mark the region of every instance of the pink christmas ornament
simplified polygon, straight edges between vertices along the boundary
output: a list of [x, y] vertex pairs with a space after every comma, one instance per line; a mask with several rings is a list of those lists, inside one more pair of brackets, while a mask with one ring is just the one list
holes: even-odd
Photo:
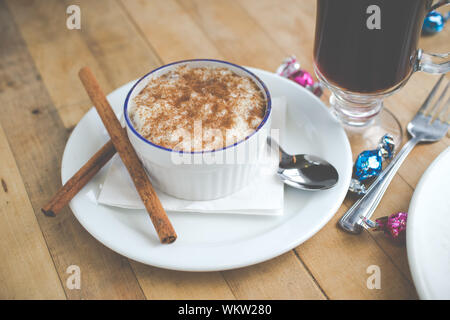
[[314, 81], [311, 75], [311, 74], [306, 71], [302, 70], [300, 70], [296, 72], [289, 77], [292, 80], [296, 82], [304, 87], [311, 86], [314, 84]]
[[397, 242], [402, 243], [406, 242], [406, 232], [407, 218], [408, 214], [405, 212], [399, 212], [388, 216], [382, 217], [375, 220], [375, 222], [364, 218], [364, 222], [367, 226], [375, 231], [382, 231], [387, 236], [391, 239]]
[[315, 82], [311, 74], [308, 72], [300, 68], [300, 64], [294, 55], [292, 55], [284, 60], [282, 64], [277, 68], [276, 73], [281, 76], [285, 77], [295, 82], [309, 90], [319, 97], [323, 94], [323, 90], [320, 82]]

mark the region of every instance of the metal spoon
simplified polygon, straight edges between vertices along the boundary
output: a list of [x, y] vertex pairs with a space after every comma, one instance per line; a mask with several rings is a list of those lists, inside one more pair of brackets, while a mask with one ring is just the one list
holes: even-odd
[[300, 189], [313, 191], [318, 190], [328, 189], [334, 186], [338, 181], [339, 176], [337, 170], [328, 162], [316, 156], [302, 154], [294, 155], [289, 155], [272, 139], [268, 137], [267, 142], [271, 147], [278, 148], [280, 155], [279, 167], [277, 173], [278, 175], [284, 183], [292, 187]]

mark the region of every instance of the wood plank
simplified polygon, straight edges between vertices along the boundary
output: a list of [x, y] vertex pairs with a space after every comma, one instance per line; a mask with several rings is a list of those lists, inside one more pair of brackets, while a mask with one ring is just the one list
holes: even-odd
[[61, 117], [66, 128], [72, 128], [92, 105], [86, 95], [77, 75], [80, 68], [86, 65], [90, 66], [96, 75], [105, 92], [109, 92], [114, 88], [105, 77], [94, 55], [83, 40], [81, 34], [84, 27], [84, 13], [82, 9], [82, 21], [81, 30], [70, 30], [66, 28], [66, 5], [60, 0], [37, 1], [17, 0], [7, 2], [7, 3], [25, 41], [31, 55], [46, 87], [50, 88], [49, 93], [52, 100]]
[[[402, 274], [397, 268], [392, 261], [367, 232], [357, 236], [348, 234], [335, 226], [337, 222], [347, 208], [343, 205], [332, 220], [320, 231], [314, 237], [295, 249], [322, 288], [331, 299], [417, 299], [414, 287]], [[367, 289], [367, 279], [371, 274], [367, 274], [367, 268], [372, 265], [380, 267], [381, 279], [381, 289]]]
[[2, 128], [0, 126], [0, 151], [2, 162], [0, 169], [0, 177], [2, 188], [0, 188], [0, 217], [2, 222], [0, 226], [0, 259], [1, 263], [0, 268], [0, 299], [66, 299], [64, 291], [35, 216], [13, 156]]
[[167, 270], [149, 266], [136, 262], [132, 262], [132, 266], [135, 271], [143, 291], [148, 299], [205, 299], [209, 300], [218, 299], [235, 299], [235, 297], [222, 276], [220, 272], [186, 272]]
[[314, 27], [316, 11], [316, 1], [306, 1], [284, 0], [279, 1], [267, 0], [242, 0], [236, 2], [245, 9], [248, 14], [270, 38], [271, 45], [280, 47], [286, 56], [288, 55], [295, 54], [304, 69], [313, 73], [313, 57], [314, 35]]
[[[160, 64], [159, 58], [155, 55], [143, 38], [136, 31], [121, 7], [116, 2], [106, 1], [77, 1], [72, 3], [79, 5], [82, 9], [82, 21], [81, 38], [86, 43], [86, 47], [91, 51], [101, 70], [106, 76], [109, 83], [114, 87], [141, 76], [146, 72], [156, 67]], [[215, 291], [217, 297], [224, 297], [231, 298], [232, 294], [220, 273], [205, 274], [204, 279], [200, 283], [206, 284], [206, 280], [211, 281], [211, 291], [199, 288], [197, 277], [186, 277], [183, 293], [177, 293], [166, 288], [154, 291], [159, 282], [168, 286], [172, 285], [176, 288], [178, 282], [174, 272], [165, 270], [154, 271], [155, 268], [148, 267], [148, 270], [142, 265], [134, 270], [139, 282], [148, 298], [172, 298], [184, 296], [184, 298], [197, 297], [204, 297], [207, 292], [209, 296]], [[57, 56], [53, 59], [65, 59], [66, 57]], [[161, 296], [155, 293], [165, 292]], [[157, 278], [153, 279], [155, 272]], [[48, 90], [54, 90], [53, 86]], [[216, 285], [212, 279], [216, 279]]]
[[[215, 0], [206, 2], [199, 0], [184, 0], [178, 2], [189, 14], [225, 58], [229, 61], [244, 65], [256, 67], [268, 70], [275, 70], [279, 63], [286, 55], [260, 27], [247, 13], [243, 8], [238, 5], [233, 1], [225, 1]], [[270, 57], [266, 56], [266, 52], [270, 52]]]
[[157, 1], [121, 0], [121, 3], [138, 26], [141, 32], [151, 44], [158, 55], [167, 63], [173, 61], [196, 58], [212, 58], [221, 59], [223, 58], [221, 54], [186, 11], [174, 0]]
[[326, 297], [304, 266], [300, 260], [296, 258], [292, 250], [282, 255], [265, 262], [252, 266], [223, 272], [225, 278], [238, 299], [326, 299]]
[[99, 0], [93, 1], [87, 0], [79, 1], [65, 0], [66, 5], [74, 4], [79, 5], [82, 11], [82, 27], [80, 35], [87, 47], [94, 57], [100, 69], [105, 76], [110, 87], [114, 89], [130, 81], [141, 77], [148, 72], [162, 64], [161, 60], [135, 27], [134, 22], [130, 21], [128, 14], [124, 11], [122, 6], [117, 1], [105, 0]]
[[[313, 7], [310, 2], [277, 3], [264, 0], [258, 1], [249, 0], [239, 3], [219, 2], [178, 2], [170, 0], [163, 2], [122, 1], [119, 6], [113, 3], [110, 11], [104, 7], [106, 2], [81, 2], [82, 10], [85, 5], [91, 6], [86, 15], [87, 26], [79, 32], [78, 39], [66, 38], [82, 45], [82, 60], [90, 56], [104, 76], [105, 85], [114, 88], [139, 73], [139, 66], [151, 67], [159, 59], [152, 51], [151, 46], [164, 62], [186, 58], [203, 57], [225, 58], [240, 63], [273, 70], [290, 50], [290, 42], [305, 68], [312, 63], [307, 53], [312, 52], [312, 42], [309, 38], [314, 14], [309, 14]], [[298, 248], [297, 252], [316, 279], [331, 298], [416, 298], [413, 287], [400, 270], [406, 261], [404, 248], [392, 247], [381, 234], [363, 234], [358, 242], [335, 227], [334, 220], [316, 236]], [[289, 292], [291, 297], [323, 297], [313, 279], [298, 259], [290, 252], [276, 259], [255, 266], [222, 273], [209, 273], [189, 274], [148, 267], [135, 262], [131, 263], [146, 296], [150, 298], [216, 297], [259, 298], [278, 298]], [[10, 123], [1, 120], [22, 174], [34, 208], [38, 209], [37, 198], [44, 198], [48, 187], [37, 179], [27, 177], [28, 174], [37, 175], [34, 171], [47, 170], [51, 176], [45, 182], [56, 186], [57, 175], [52, 172], [57, 168], [64, 143], [58, 142], [52, 147], [37, 147], [42, 150], [33, 150], [31, 141], [43, 142], [43, 138], [20, 132], [13, 127], [18, 125], [18, 118], [25, 116], [25, 124], [36, 125], [29, 118], [33, 110], [37, 110], [35, 117], [43, 117], [47, 125], [56, 123], [55, 132], [64, 131], [50, 98], [36, 89], [46, 91], [42, 84], [36, 85], [34, 79], [24, 72], [21, 82], [16, 81], [12, 72], [6, 78], [0, 70], [0, 100], [10, 102], [11, 94], [4, 95], [4, 91], [14, 88], [14, 93], [29, 94], [26, 110]], [[108, 251], [106, 260], [114, 262], [111, 269], [99, 262], [95, 252], [107, 250], [88, 235], [78, 238], [71, 251], [88, 249], [92, 256], [82, 254], [84, 279], [82, 286], [83, 294], [68, 292], [69, 298], [92, 297], [103, 297], [105, 292], [113, 291], [112, 297], [120, 297], [120, 291], [127, 291], [122, 297], [131, 298], [130, 287], [136, 289], [135, 281], [128, 285], [129, 262]], [[448, 143], [448, 138], [443, 142], [422, 146], [412, 153], [393, 182], [391, 196], [385, 198], [375, 216], [385, 215], [407, 207], [414, 186], [427, 166]], [[38, 36], [31, 55], [45, 65], [42, 71], [37, 61], [38, 70], [47, 74], [42, 76], [52, 98], [55, 94], [60, 100], [74, 101], [58, 109], [68, 127], [77, 122], [83, 110], [91, 104], [80, 100], [78, 94], [52, 92], [63, 85], [59, 83], [46, 83], [53, 80], [51, 71], [64, 72], [62, 60], [72, 63], [65, 53], [55, 58], [60, 67], [49, 69], [43, 53], [52, 54], [45, 44], [45, 39]], [[425, 97], [433, 83], [418, 75], [413, 76], [405, 88], [389, 100], [403, 124], [410, 120], [411, 110], [415, 112], [418, 95]], [[71, 243], [73, 235], [86, 233], [75, 221], [66, 221], [71, 215], [66, 214], [52, 230], [47, 223], [47, 230], [55, 234], [67, 229], [69, 236], [61, 236], [61, 240]], [[365, 287], [367, 262], [380, 265], [382, 274], [382, 290], [369, 290]], [[136, 26], [145, 39], [131, 39], [133, 62], [121, 63], [125, 56], [122, 49], [126, 38], [135, 35], [132, 23], [127, 20], [128, 16], [135, 20]], [[60, 247], [55, 245], [51, 251], [62, 279], [66, 279], [65, 268], [70, 259], [58, 256]], [[41, 157], [46, 152], [54, 152], [46, 156], [54, 165], [39, 166], [33, 163], [34, 157]], [[123, 265], [125, 276], [110, 283], [110, 277], [118, 276], [117, 261]], [[105, 26], [113, 21], [117, 21], [110, 34]], [[107, 277], [98, 270], [103, 268], [114, 275]], [[71, 47], [58, 38], [56, 42], [66, 48]], [[254, 59], [256, 49], [250, 48], [253, 40], [259, 50]], [[41, 103], [34, 103], [35, 98], [50, 105], [42, 107]], [[32, 161], [31, 168], [26, 168], [26, 161]], [[7, 116], [13, 117], [12, 109], [8, 109]], [[49, 44], [50, 48], [57, 50], [56, 44]], [[148, 46], [141, 50], [139, 45], [144, 43]], [[86, 280], [91, 288], [83, 288]], [[291, 20], [289, 13], [300, 21]], [[93, 261], [91, 269], [84, 267]], [[21, 30], [27, 40], [28, 32]], [[125, 14], [116, 8], [127, 9]], [[31, 103], [39, 108], [31, 110]], [[152, 62], [144, 61], [148, 55]], [[50, 137], [49, 142], [53, 143], [56, 139]], [[28, 18], [34, 16], [30, 10]], [[42, 132], [32, 129], [34, 134]], [[344, 207], [335, 219], [343, 213]], [[431, 37], [430, 46], [435, 42]], [[252, 41], [242, 41], [248, 37]], [[133, 297], [143, 297], [142, 293]], [[264, 39], [268, 45], [261, 44]], [[105, 279], [106, 285], [100, 284]]]
[[78, 265], [81, 270], [81, 290], [69, 290], [64, 288], [68, 298], [73, 299], [111, 298], [118, 299], [145, 298], [127, 260], [116, 254], [99, 243], [84, 230], [67, 208], [57, 218], [49, 218], [42, 215], [40, 208], [55, 192], [60, 185], [59, 167], [63, 150], [68, 134], [49, 95], [17, 28], [4, 1], [0, 1], [0, 31], [2, 35], [2, 45], [0, 49], [0, 79], [5, 79], [0, 88], [0, 100], [2, 107], [2, 115], [0, 123], [4, 130], [23, 180], [32, 206], [61, 280], [65, 283], [68, 276], [65, 271], [69, 265]]

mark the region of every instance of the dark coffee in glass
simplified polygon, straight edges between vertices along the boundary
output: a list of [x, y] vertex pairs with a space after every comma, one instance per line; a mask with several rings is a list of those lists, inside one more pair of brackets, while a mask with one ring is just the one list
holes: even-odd
[[418, 42], [424, 18], [431, 6], [432, 0], [318, 0], [315, 37], [314, 56], [316, 71], [331, 85], [349, 92], [360, 93], [380, 93], [388, 91], [403, 82], [413, 71], [414, 66], [417, 61], [418, 47]]

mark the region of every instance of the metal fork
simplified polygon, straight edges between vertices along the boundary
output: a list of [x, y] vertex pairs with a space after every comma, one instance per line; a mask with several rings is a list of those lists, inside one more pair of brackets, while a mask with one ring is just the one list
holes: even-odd
[[444, 137], [449, 127], [449, 119], [445, 117], [450, 104], [450, 98], [446, 101], [444, 106], [438, 115], [439, 107], [444, 100], [447, 91], [449, 87], [448, 83], [434, 105], [429, 108], [432, 99], [436, 94], [443, 80], [444, 75], [442, 75], [411, 122], [408, 123], [407, 128], [411, 138], [403, 147], [376, 180], [372, 184], [368, 189], [366, 194], [353, 205], [343, 216], [339, 221], [339, 225], [346, 231], [356, 234], [360, 233], [363, 229], [364, 219], [370, 219], [394, 176], [405, 159], [412, 149], [420, 142], [434, 142], [439, 140]]

